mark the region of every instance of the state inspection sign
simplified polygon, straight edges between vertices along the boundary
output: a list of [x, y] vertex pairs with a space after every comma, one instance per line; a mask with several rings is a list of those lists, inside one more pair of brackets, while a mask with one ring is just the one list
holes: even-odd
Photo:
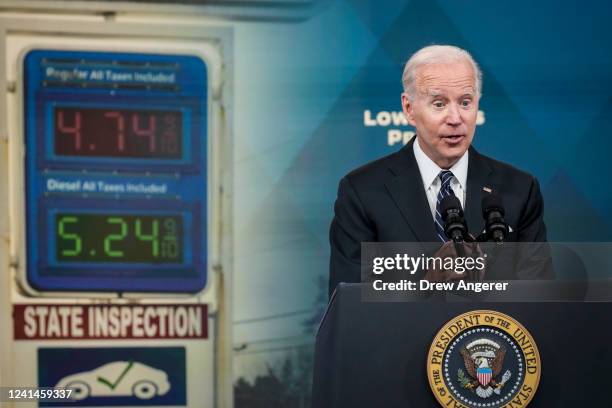
[[208, 339], [208, 327], [207, 304], [156, 304], [134, 305], [80, 305], [58, 304], [17, 304], [13, 306], [14, 340], [45, 340], [68, 339], [73, 340], [108, 339]]

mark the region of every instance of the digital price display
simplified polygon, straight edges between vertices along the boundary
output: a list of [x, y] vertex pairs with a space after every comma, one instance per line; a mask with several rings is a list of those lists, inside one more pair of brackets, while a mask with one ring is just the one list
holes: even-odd
[[117, 214], [94, 214], [65, 213], [56, 215], [55, 220], [56, 225], [57, 259], [62, 262], [115, 262], [182, 263], [182, 235], [183, 225], [181, 216], [140, 216]]
[[26, 283], [36, 291], [155, 292], [195, 293], [203, 289], [207, 282], [208, 122], [208, 81], [206, 64], [199, 56], [79, 51], [41, 50], [28, 51], [23, 61], [25, 129], [26, 221]]
[[54, 136], [55, 155], [76, 156], [136, 157], [145, 158], [180, 158], [182, 154], [182, 115], [180, 111], [164, 111], [120, 110], [85, 108], [56, 107], [54, 112], [55, 124]]

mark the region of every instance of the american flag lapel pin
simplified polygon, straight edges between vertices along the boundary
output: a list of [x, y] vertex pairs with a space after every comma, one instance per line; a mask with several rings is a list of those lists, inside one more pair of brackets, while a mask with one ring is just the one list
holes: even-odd
[[484, 186], [483, 188], [483, 192], [484, 191], [488, 193], [491, 193], [492, 191], [492, 189], [490, 187], [486, 186]]

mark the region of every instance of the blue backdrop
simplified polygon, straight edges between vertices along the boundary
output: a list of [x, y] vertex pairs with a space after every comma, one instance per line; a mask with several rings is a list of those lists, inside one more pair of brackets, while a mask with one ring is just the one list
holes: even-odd
[[[474, 145], [479, 151], [534, 174], [539, 179], [545, 199], [545, 217], [551, 241], [612, 241], [611, 220], [605, 216], [612, 210], [612, 186], [608, 183], [612, 111], [612, 3], [601, 1], [475, 1], [427, 0], [400, 1], [334, 0], [308, 20], [298, 24], [243, 24], [236, 27], [235, 227], [235, 296], [236, 342], [286, 337], [302, 332], [306, 314], [274, 317], [285, 312], [302, 311], [311, 306], [326, 283], [329, 257], [328, 233], [338, 182], [349, 170], [401, 148], [401, 143], [388, 145], [389, 130], [412, 131], [411, 127], [399, 124], [365, 126], [363, 112], [400, 112], [401, 74], [406, 59], [420, 47], [435, 43], [458, 45], [470, 51], [484, 71], [482, 109], [485, 122], [477, 127]], [[260, 315], [266, 317], [251, 324], [241, 322]]]

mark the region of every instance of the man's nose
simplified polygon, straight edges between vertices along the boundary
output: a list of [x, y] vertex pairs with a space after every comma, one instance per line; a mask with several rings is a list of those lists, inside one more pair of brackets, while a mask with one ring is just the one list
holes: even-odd
[[461, 117], [460, 113], [459, 108], [456, 104], [452, 103], [448, 106], [447, 116], [446, 119], [446, 123], [451, 126], [457, 126], [461, 124]]

